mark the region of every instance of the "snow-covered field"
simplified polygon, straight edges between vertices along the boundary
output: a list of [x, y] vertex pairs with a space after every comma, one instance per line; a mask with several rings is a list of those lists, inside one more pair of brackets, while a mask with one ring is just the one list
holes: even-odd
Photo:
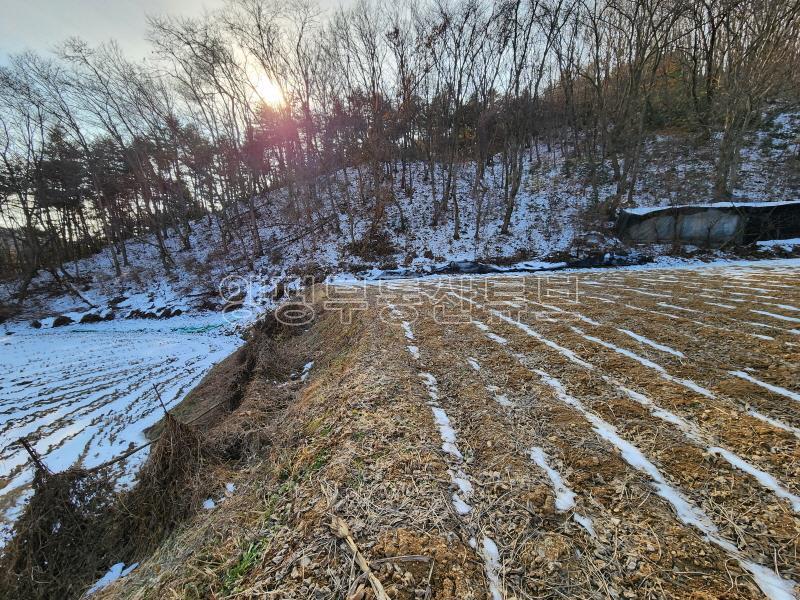
[[[37, 330], [22, 326], [0, 339], [0, 516], [3, 536], [28, 494], [33, 473], [27, 453], [17, 442], [26, 437], [51, 471], [61, 471], [75, 464], [90, 467], [100, 464], [146, 441], [143, 431], [164, 416], [155, 388], [168, 408], [178, 403], [215, 363], [229, 355], [242, 341], [222, 315], [209, 314], [202, 316], [185, 316], [164, 320], [129, 320]], [[119, 465], [120, 483], [127, 482], [148, 453], [144, 449]]]

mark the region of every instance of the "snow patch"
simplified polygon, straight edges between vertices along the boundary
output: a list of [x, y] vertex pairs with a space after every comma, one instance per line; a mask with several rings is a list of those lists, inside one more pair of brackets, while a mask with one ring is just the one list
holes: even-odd
[[780, 320], [795, 323], [800, 323], [800, 318], [791, 317], [770, 312], [756, 309], [750, 309], [750, 312], [766, 316]]
[[485, 569], [491, 595], [493, 600], [503, 600], [504, 596], [501, 587], [499, 574], [500, 568], [500, 555], [496, 544], [490, 537], [484, 537], [482, 543], [481, 553], [484, 559]]
[[310, 361], [304, 365], [301, 375], [301, 381], [304, 382], [307, 380], [311, 369], [314, 365], [314, 361]]
[[530, 459], [546, 473], [551, 483], [555, 496], [555, 506], [557, 511], [562, 512], [568, 511], [575, 507], [575, 494], [564, 482], [559, 472], [552, 468], [548, 463], [548, 457], [543, 448], [539, 447], [532, 447], [529, 453]]
[[[495, 309], [489, 309], [490, 314], [515, 327], [521, 330], [529, 336], [534, 338], [565, 356], [573, 362], [591, 370], [593, 366], [580, 358], [575, 353], [545, 337], [528, 325], [509, 316]], [[448, 294], [474, 305], [479, 308], [485, 308], [482, 304], [469, 298], [460, 295], [453, 292], [448, 292]]]
[[136, 568], [138, 567], [138, 562], [130, 565], [126, 568], [124, 563], [120, 562], [112, 566], [107, 573], [92, 585], [85, 593], [86, 596], [93, 594], [103, 589], [119, 579], [126, 576]]
[[[456, 433], [445, 410], [439, 404], [439, 397], [438, 383], [434, 375], [428, 372], [420, 372], [419, 375], [423, 382], [430, 398], [429, 403], [436, 426], [438, 427], [442, 444], [441, 449], [457, 463], [461, 463], [464, 458], [458, 447]], [[473, 487], [466, 473], [461, 469], [454, 467], [448, 470], [452, 484], [459, 490], [453, 493], [451, 497], [453, 507], [457, 514], [464, 516], [470, 513], [472, 508], [466, 501], [472, 495]], [[419, 357], [419, 352], [416, 346], [408, 346], [409, 351]], [[407, 331], [410, 335], [409, 339], [414, 339], [409, 323]]]
[[596, 537], [596, 533], [594, 528], [592, 519], [590, 517], [577, 513], [573, 513], [573, 519], [579, 524], [588, 532], [591, 537]]
[[800, 238], [793, 238], [789, 239], [767, 240], [757, 242], [757, 246], [764, 248], [775, 248], [779, 247], [785, 250], [791, 250], [793, 246], [800, 245]]
[[464, 516], [470, 513], [472, 509], [471, 505], [468, 504], [462, 500], [458, 493], [452, 493], [452, 501], [454, 508], [459, 515]]
[[707, 448], [710, 453], [717, 454], [721, 456], [732, 465], [754, 477], [762, 486], [772, 491], [775, 495], [788, 501], [795, 512], [800, 512], [800, 497], [790, 492], [781, 485], [775, 477], [755, 467], [737, 455], [721, 447], [715, 446]]
[[495, 401], [502, 406], [507, 408], [514, 406], [514, 403], [508, 399], [507, 395], [500, 393], [500, 388], [494, 385], [490, 384], [486, 386], [487, 390], [494, 395]]
[[657, 302], [658, 305], [666, 308], [670, 308], [676, 310], [693, 313], [701, 313], [701, 311], [696, 310], [667, 303], [663, 302]]
[[459, 470], [456, 474], [451, 473], [451, 477], [452, 481], [460, 491], [465, 497], [469, 497], [473, 492], [473, 487], [467, 476], [463, 471]]
[[642, 290], [635, 288], [623, 288], [627, 291], [630, 291], [638, 294], [653, 297], [668, 298], [672, 298], [672, 294], [666, 294], [650, 292]]
[[667, 346], [658, 343], [646, 337], [624, 328], [618, 328], [619, 331], [643, 344], [678, 357], [685, 358], [685, 355], [681, 352]]
[[473, 318], [472, 323], [486, 333], [486, 336], [493, 341], [502, 345], [507, 345], [508, 341], [507, 339], [492, 332], [491, 332], [489, 327], [484, 323]]
[[[154, 389], [155, 385], [167, 409], [174, 408], [215, 363], [225, 358], [243, 342], [234, 328], [225, 322], [225, 315], [207, 315], [197, 316], [184, 315], [164, 320], [119, 320], [93, 324], [90, 330], [83, 326], [67, 327], [54, 330], [22, 329], [13, 335], [13, 352], [4, 353], [0, 368], [0, 478], [8, 482], [0, 492], [5, 501], [16, 489], [18, 496], [3, 509], [3, 520], [11, 523], [28, 497], [25, 491], [32, 481], [32, 468], [26, 455], [9, 445], [20, 437], [28, 438], [51, 471], [60, 472], [74, 465], [92, 468], [146, 442], [143, 432], [160, 419], [163, 413]], [[128, 485], [148, 455], [146, 448], [119, 463], [117, 486]]]
[[424, 381], [431, 399], [430, 406], [443, 443], [441, 447], [444, 452], [450, 455], [459, 461], [463, 460], [463, 456], [457, 446], [457, 439], [456, 434], [444, 409], [438, 405], [439, 396], [437, 382], [434, 376], [429, 373], [425, 372], [420, 374]]
[[722, 307], [720, 308], [731, 309], [736, 309], [736, 306], [724, 304], [722, 303], [705, 301], [704, 304], [711, 306]]
[[748, 410], [749, 415], [773, 426], [777, 428], [792, 434], [800, 440], [800, 429], [787, 424], [777, 419], [768, 416], [753, 409]]
[[598, 344], [611, 350], [634, 360], [646, 367], [658, 372], [663, 379], [676, 383], [706, 397], [713, 398], [715, 394], [690, 380], [672, 376], [661, 366], [648, 359], [628, 350], [594, 336], [589, 335], [577, 327], [570, 327], [574, 332], [588, 340]]
[[755, 378], [743, 371], [729, 371], [729, 373], [772, 392], [786, 397], [798, 402], [800, 402], [800, 394], [779, 386], [767, 383]]

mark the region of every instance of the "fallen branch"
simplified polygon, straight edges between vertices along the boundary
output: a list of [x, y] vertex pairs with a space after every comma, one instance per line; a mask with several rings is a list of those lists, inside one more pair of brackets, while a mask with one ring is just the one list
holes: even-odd
[[331, 528], [334, 534], [339, 538], [345, 541], [353, 554], [356, 562], [368, 580], [375, 594], [377, 600], [390, 600], [381, 583], [374, 574], [370, 568], [369, 564], [361, 553], [351, 535], [347, 525], [340, 517], [332, 516]]

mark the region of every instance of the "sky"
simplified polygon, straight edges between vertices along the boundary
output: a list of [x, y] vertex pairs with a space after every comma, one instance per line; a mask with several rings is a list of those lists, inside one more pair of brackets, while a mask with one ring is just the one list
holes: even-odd
[[145, 38], [147, 29], [147, 16], [170, 14], [186, 16], [200, 16], [206, 11], [212, 11], [224, 5], [224, 0], [0, 0], [0, 62], [4, 61], [7, 55], [27, 50], [46, 52], [51, 50], [60, 42], [71, 36], [79, 36], [93, 45], [115, 38], [130, 58], [145, 58], [150, 50]]

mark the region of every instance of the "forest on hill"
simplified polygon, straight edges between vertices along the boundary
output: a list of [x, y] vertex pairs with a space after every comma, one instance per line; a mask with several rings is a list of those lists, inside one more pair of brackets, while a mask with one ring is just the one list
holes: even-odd
[[[299, 238], [325, 230], [362, 255], [386, 242], [389, 214], [395, 232], [421, 226], [419, 198], [423, 196], [426, 233], [451, 238], [510, 235], [521, 215], [520, 191], [528, 177], [548, 177], [558, 155], [558, 175], [579, 179], [586, 191], [586, 208], [600, 221], [614, 217], [621, 206], [631, 205], [653, 157], [647, 143], [656, 132], [680, 132], [688, 145], [679, 152], [690, 157], [700, 146], [709, 152], [711, 190], [718, 199], [734, 194], [747, 138], [776, 106], [791, 112], [800, 97], [800, 2], [680, 0], [421, 0], [388, 7], [364, 0], [326, 12], [313, 3], [284, 3], [271, 0], [231, 0], [224, 9], [199, 18], [155, 17], [150, 19], [151, 56], [143, 61], [128, 59], [113, 41], [95, 48], [69, 38], [52, 54], [25, 53], [9, 57], [0, 70], [0, 266], [16, 300], [22, 303], [34, 278], [43, 272], [67, 286], [80, 275], [62, 266], [107, 249], [113, 276], [120, 279], [133, 260], [128, 249], [135, 239], [155, 248], [160, 266], [167, 274], [177, 267], [176, 253], [199, 243], [194, 231], [201, 225], [214, 234], [220, 256], [237, 257], [251, 266], [272, 252], [273, 240], [264, 238], [264, 225], [291, 225]], [[563, 206], [537, 207], [540, 218], [558, 222]], [[497, 228], [480, 227], [489, 209], [497, 213]]]

